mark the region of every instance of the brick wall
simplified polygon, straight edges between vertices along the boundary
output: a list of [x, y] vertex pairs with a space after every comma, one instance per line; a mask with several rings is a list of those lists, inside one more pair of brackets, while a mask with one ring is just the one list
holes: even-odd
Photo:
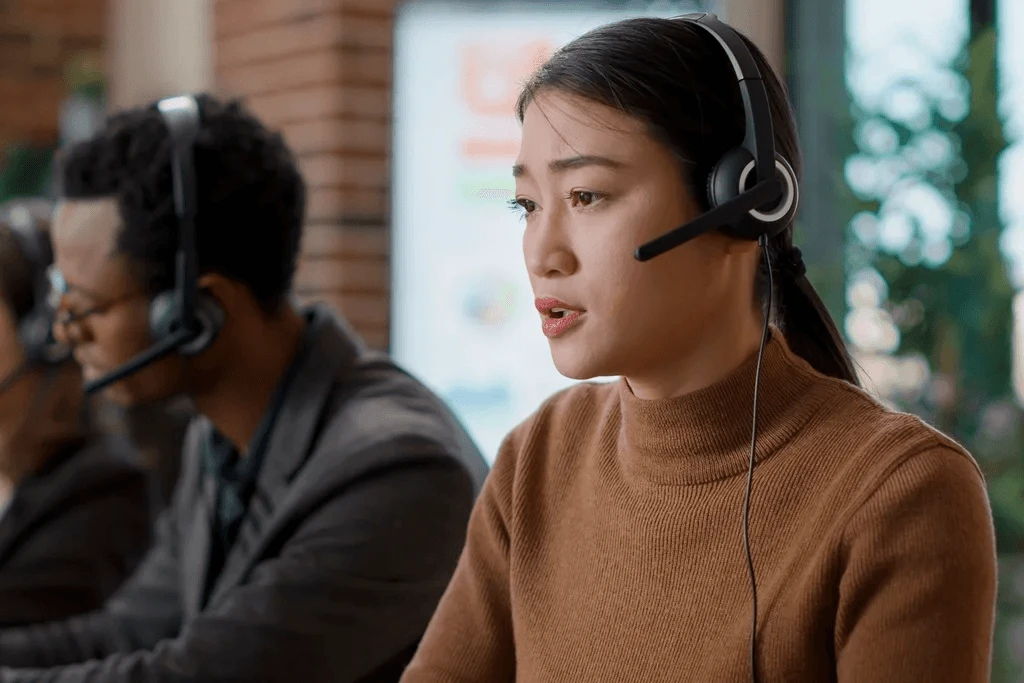
[[389, 298], [389, 187], [393, 0], [214, 0], [216, 85], [221, 94], [243, 97], [258, 116], [273, 128], [280, 129], [296, 153], [310, 189], [308, 222], [297, 284], [299, 295], [306, 300], [322, 299], [341, 310], [373, 347], [388, 347]]
[[72, 58], [84, 52], [94, 52], [101, 49], [106, 26], [106, 0], [8, 0], [0, 4], [0, 121], [0, 151], [12, 142], [50, 143], [56, 140], [59, 130], [59, 111], [64, 95], [64, 68]]

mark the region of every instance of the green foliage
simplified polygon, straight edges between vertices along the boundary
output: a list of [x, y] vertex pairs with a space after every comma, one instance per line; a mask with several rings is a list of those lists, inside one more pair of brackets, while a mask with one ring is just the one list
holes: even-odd
[[[0, 203], [17, 198], [40, 196], [46, 194], [50, 181], [52, 164], [56, 148], [56, 140], [53, 146], [16, 144], [0, 151]], [[69, 60], [64, 69], [64, 89], [69, 96], [77, 96], [96, 101], [103, 101], [106, 87], [100, 54], [94, 52], [82, 52]]]
[[[969, 89], [970, 113], [959, 123], [936, 116], [936, 127], [948, 127], [949, 138], [960, 143], [958, 153], [943, 170], [942, 179], [932, 181], [965, 216], [965, 236], [953, 236], [954, 246], [947, 262], [937, 268], [919, 260], [915, 241], [902, 253], [880, 255], [876, 265], [889, 284], [890, 308], [901, 329], [901, 352], [918, 351], [930, 360], [933, 370], [954, 387], [954, 393], [938, 404], [910, 406], [929, 417], [938, 427], [969, 443], [974, 442], [989, 402], [1012, 397], [1011, 370], [1012, 300], [1014, 293], [999, 245], [1001, 233], [996, 194], [998, 157], [1006, 146], [997, 109], [995, 33], [991, 26], [973, 39], [968, 48], [964, 73]], [[963, 169], [962, 178], [956, 183], [958, 169]], [[907, 316], [910, 309], [924, 313]]]
[[102, 67], [102, 62], [99, 54], [88, 52], [77, 55], [74, 59], [70, 60], [65, 68], [64, 78], [68, 94], [84, 96], [90, 99], [100, 100], [104, 97], [106, 89], [106, 82]]
[[[1002, 229], [997, 203], [998, 159], [1007, 145], [998, 109], [998, 89], [995, 28], [988, 25], [975, 33], [961, 58], [953, 66], [951, 83], [958, 81], [966, 88], [969, 105], [966, 115], [942, 104], [949, 92], [928, 92], [918, 83], [900, 83], [896, 87], [917, 88], [929, 105], [930, 126], [916, 126], [889, 119], [879, 112], [854, 110], [854, 126], [875, 125], [895, 133], [896, 149], [889, 152], [892, 158], [911, 159], [923, 140], [947, 140], [951, 152], [941, 164], [903, 165], [903, 177], [925, 182], [952, 208], [955, 217], [947, 259], [926, 258], [927, 247], [921, 224], [911, 221], [915, 232], [906, 247], [894, 252], [869, 239], [851, 237], [848, 259], [851, 270], [872, 266], [882, 275], [888, 286], [886, 308], [901, 333], [897, 354], [919, 354], [928, 359], [932, 372], [929, 388], [917, 399], [896, 401], [965, 444], [985, 470], [995, 519], [1002, 574], [993, 681], [1020, 680], [1022, 670], [1012, 636], [1024, 614], [1024, 601], [1012, 576], [1024, 576], [1024, 441], [1021, 426], [1021, 411], [1014, 399], [1012, 383], [1012, 302], [1015, 292], [1000, 245]], [[885, 193], [860, 197], [850, 216], [862, 211], [877, 217], [884, 209]], [[877, 163], [883, 156], [861, 144], [860, 155]]]
[[[1011, 374], [1012, 302], [1014, 291], [1000, 247], [1001, 226], [997, 202], [997, 161], [1006, 145], [997, 108], [995, 30], [990, 26], [974, 37], [956, 68], [962, 74], [969, 99], [969, 113], [961, 118], [940, 100], [946, 94], [920, 92], [929, 105], [932, 126], [925, 128], [887, 119], [878, 112], [857, 112], [859, 120], [895, 133], [899, 146], [888, 155], [861, 154], [873, 161], [901, 160], [902, 180], [910, 179], [927, 183], [954, 213], [954, 225], [948, 240], [949, 258], [926, 259], [927, 240], [915, 216], [908, 217], [915, 230], [907, 245], [895, 253], [865, 239], [850, 248], [857, 267], [872, 266], [883, 276], [888, 286], [887, 308], [900, 332], [899, 354], [918, 353], [928, 359], [933, 371], [933, 383], [941, 383], [943, 392], [926, 392], [922, 398], [904, 405], [970, 446], [977, 443], [991, 408], [1009, 404], [1012, 398]], [[947, 143], [951, 153], [940, 164], [916, 165], [907, 162], [923, 144]], [[883, 209], [884, 196], [867, 198], [863, 208], [876, 215]], [[917, 83], [903, 82], [896, 87], [918, 87]], [[977, 452], [979, 459], [988, 460], [986, 452]]]
[[9, 148], [0, 160], [0, 204], [15, 198], [40, 196], [44, 194], [50, 179], [51, 167], [54, 152], [53, 148], [23, 146], [14, 146]]

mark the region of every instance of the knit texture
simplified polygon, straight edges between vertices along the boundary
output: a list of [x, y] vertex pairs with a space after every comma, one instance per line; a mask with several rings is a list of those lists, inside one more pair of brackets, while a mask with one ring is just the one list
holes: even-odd
[[[553, 397], [507, 438], [472, 515], [464, 555], [402, 683], [748, 682], [751, 597], [741, 526], [748, 457], [756, 359], [751, 359], [719, 384], [682, 397], [653, 401], [637, 399], [625, 382], [578, 385]], [[997, 588], [993, 523], [981, 472], [966, 450], [912, 416], [890, 411], [856, 388], [816, 373], [775, 334], [766, 349], [759, 400], [758, 464], [755, 471], [750, 533], [758, 590], [758, 675], [762, 683], [792, 681], [988, 683]]]

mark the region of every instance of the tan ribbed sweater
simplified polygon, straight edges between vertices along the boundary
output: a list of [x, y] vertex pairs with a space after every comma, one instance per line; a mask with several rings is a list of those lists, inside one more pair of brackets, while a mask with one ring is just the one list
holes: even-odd
[[[636, 398], [625, 383], [580, 385], [556, 395], [506, 439], [474, 512], [463, 557], [402, 683], [503, 683], [748, 682], [751, 599], [742, 540], [741, 517], [749, 444], [754, 366], [753, 358], [721, 383], [678, 399], [647, 401]], [[982, 475], [964, 449], [911, 416], [888, 411], [858, 389], [819, 375], [776, 338], [766, 350], [760, 409], [759, 463], [755, 471], [750, 534], [759, 592], [758, 646], [760, 682], [988, 683], [993, 632], [996, 571], [993, 525]]]

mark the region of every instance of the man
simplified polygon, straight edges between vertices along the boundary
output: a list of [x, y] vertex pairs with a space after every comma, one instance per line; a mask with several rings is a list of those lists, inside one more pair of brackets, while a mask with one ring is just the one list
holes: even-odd
[[[410, 657], [457, 563], [472, 503], [487, 468], [469, 438], [438, 398], [380, 354], [369, 352], [344, 322], [321, 307], [302, 314], [289, 303], [304, 215], [304, 186], [288, 148], [238, 105], [197, 97], [202, 122], [194, 148], [197, 188], [196, 235], [200, 291], [223, 310], [223, 324], [209, 348], [192, 357], [167, 356], [106, 389], [109, 397], [127, 405], [181, 392], [191, 396], [200, 415], [185, 436], [182, 469], [172, 503], [159, 524], [156, 544], [137, 573], [100, 612], [66, 622], [0, 633], [0, 681], [122, 681], [396, 681]], [[60, 303], [57, 332], [71, 344], [88, 380], [96, 380], [150, 346], [148, 307], [155, 294], [173, 289], [177, 226], [173, 199], [169, 131], [159, 112], [152, 107], [114, 116], [102, 133], [70, 150], [61, 164], [62, 202], [57, 211], [53, 236]]]

